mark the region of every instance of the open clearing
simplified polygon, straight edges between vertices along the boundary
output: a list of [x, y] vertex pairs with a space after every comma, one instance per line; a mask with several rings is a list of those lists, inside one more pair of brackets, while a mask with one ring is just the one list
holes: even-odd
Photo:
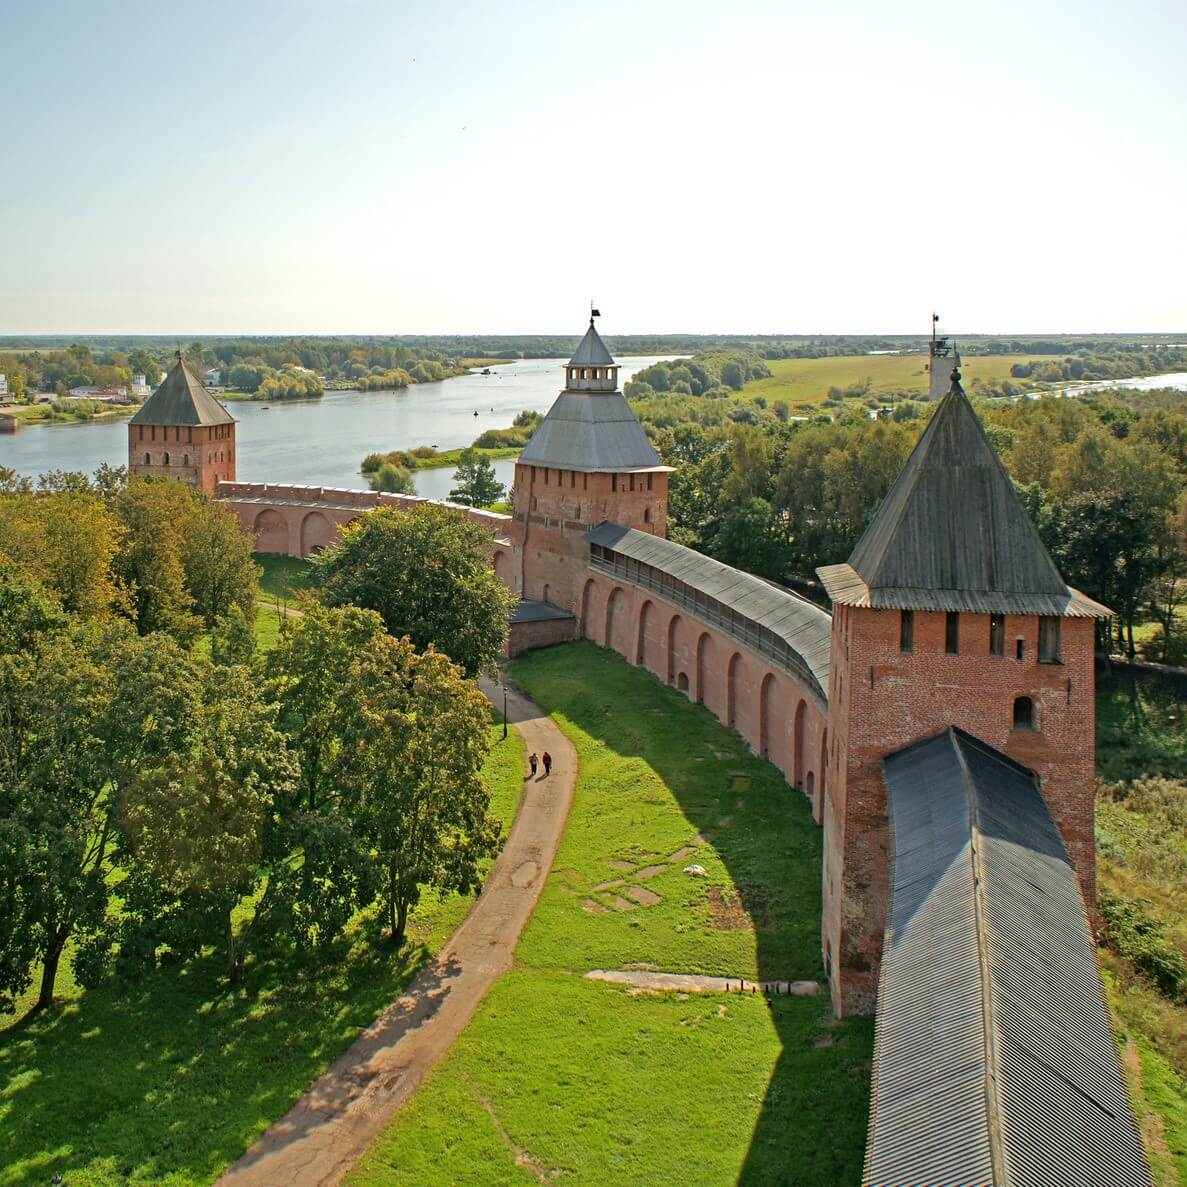
[[[876, 355], [840, 356], [815, 359], [785, 359], [767, 361], [773, 376], [746, 384], [742, 394], [746, 396], [763, 396], [770, 402], [785, 400], [792, 404], [818, 404], [828, 397], [829, 387], [844, 389], [870, 381], [869, 397], [875, 398], [889, 392], [910, 392], [922, 395], [928, 390], [927, 355], [920, 353], [903, 355]], [[972, 355], [962, 359], [961, 367], [963, 384], [970, 395], [976, 395], [978, 384], [996, 385], [1009, 378], [1012, 365], [1040, 359], [1048, 363], [1054, 356], [1006, 355]], [[1029, 386], [1027, 380], [1012, 380], [1020, 386]]]
[[[832, 1022], [827, 995], [765, 997], [761, 994], [646, 992], [585, 978], [590, 969], [639, 969], [772, 980], [824, 980], [819, 948], [820, 836], [804, 799], [703, 709], [611, 653], [583, 642], [527, 655], [513, 662], [509, 677], [552, 715], [577, 748], [581, 769], [564, 842], [516, 954], [516, 967], [493, 986], [466, 1032], [347, 1181], [356, 1186], [562, 1182], [578, 1184], [810, 1184], [830, 1187], [859, 1179], [868, 1103], [872, 1027], [867, 1021]], [[740, 919], [724, 928], [714, 904], [741, 904]], [[640, 902], [619, 892], [643, 886], [659, 901]], [[684, 873], [691, 863], [704, 867], [704, 878]]]

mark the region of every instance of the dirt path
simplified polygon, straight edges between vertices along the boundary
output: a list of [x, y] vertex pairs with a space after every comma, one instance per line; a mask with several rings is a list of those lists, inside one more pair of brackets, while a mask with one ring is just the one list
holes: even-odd
[[[221, 1187], [325, 1187], [337, 1185], [465, 1027], [492, 982], [511, 966], [516, 943], [535, 905], [557, 849], [573, 797], [577, 759], [572, 745], [538, 707], [520, 693], [509, 693], [507, 714], [524, 741], [526, 753], [550, 751], [555, 761], [552, 776], [525, 782], [525, 793], [509, 837], [473, 909], [435, 959], [416, 976], [405, 993], [379, 1017], [284, 1116], [270, 1127], [218, 1181]], [[485, 683], [482, 689], [501, 711], [502, 692]]]
[[725, 993], [729, 992], [752, 993], [777, 996], [787, 995], [815, 996], [820, 988], [815, 981], [760, 980], [754, 981], [739, 977], [726, 977], [691, 974], [679, 974], [637, 969], [623, 970], [609, 970], [595, 969], [584, 974], [587, 979], [631, 986], [638, 990]]

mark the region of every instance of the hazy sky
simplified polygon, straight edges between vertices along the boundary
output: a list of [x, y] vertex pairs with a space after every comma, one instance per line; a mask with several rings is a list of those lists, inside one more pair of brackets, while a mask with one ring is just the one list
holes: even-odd
[[1182, 0], [1034, 0], [1017, 3], [750, 0], [419, 2], [380, 0], [113, 3], [108, 0], [10, 0], [0, 5], [4, 95], [0, 102], [0, 333], [48, 331], [235, 332], [577, 332], [592, 296], [604, 312], [604, 331], [925, 332], [934, 305], [951, 331], [1187, 330], [1187, 4]]

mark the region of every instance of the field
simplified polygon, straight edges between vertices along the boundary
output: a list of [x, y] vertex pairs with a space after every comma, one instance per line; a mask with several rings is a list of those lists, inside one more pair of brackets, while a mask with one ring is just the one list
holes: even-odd
[[[1098, 771], [1104, 783], [1097, 804], [1098, 873], [1101, 890], [1135, 903], [1171, 947], [1187, 959], [1187, 781], [1187, 725], [1182, 694], [1158, 682], [1136, 682], [1120, 677], [1102, 683], [1098, 693]], [[1112, 1010], [1158, 1182], [1165, 1187], [1187, 1183], [1187, 1000], [1174, 1001], [1113, 950], [1101, 949]]]
[[[869, 397], [876, 398], [885, 393], [913, 392], [922, 395], [928, 390], [927, 356], [915, 353], [906, 355], [869, 355], [803, 359], [770, 360], [767, 364], [773, 373], [771, 377], [749, 383], [743, 390], [743, 396], [763, 396], [771, 403], [782, 399], [793, 405], [816, 405], [826, 398], [830, 387], [845, 389], [869, 381]], [[1010, 377], [1010, 369], [1016, 363], [1030, 361], [1038, 356], [1016, 355], [974, 355], [963, 359], [961, 366], [964, 387], [973, 395], [979, 382], [995, 386]], [[1027, 386], [1028, 380], [1013, 380], [1020, 386]]]
[[[319, 960], [293, 951], [250, 960], [242, 988], [229, 989], [215, 954], [183, 970], [168, 969], [134, 987], [111, 985], [83, 993], [73, 982], [66, 963], [59, 977], [59, 995], [67, 1000], [52, 1012], [21, 1020], [36, 994], [30, 993], [14, 1017], [0, 1020], [0, 1185], [46, 1184], [60, 1171], [69, 1187], [113, 1187], [130, 1182], [180, 1187], [210, 1183], [269, 1123], [278, 1117], [405, 986], [470, 909], [469, 897], [428, 895], [411, 916], [409, 944], [397, 958], [378, 937], [381, 922], [372, 914], [356, 918], [346, 939]], [[492, 726], [492, 752], [484, 773], [494, 792], [492, 809], [509, 829], [522, 789], [523, 751], [516, 733], [500, 742], [501, 726]]]
[[[541, 1183], [555, 1177], [572, 1184], [840, 1184], [858, 1181], [864, 1144], [873, 1027], [867, 1021], [831, 1022], [827, 995], [794, 997], [730, 994], [640, 994], [583, 977], [592, 968], [652, 967], [667, 971], [823, 980], [819, 944], [820, 834], [803, 799], [704, 709], [608, 651], [581, 643], [525, 655], [511, 665], [510, 678], [547, 709], [577, 748], [580, 766], [575, 802], [555, 865], [518, 947], [514, 970], [495, 984], [462, 1038], [348, 1180], [355, 1186]], [[659, 868], [644, 884], [659, 900], [627, 910], [613, 907], [619, 888], [594, 889], [624, 875], [611, 862]], [[683, 872], [689, 862], [705, 867], [704, 879]]]

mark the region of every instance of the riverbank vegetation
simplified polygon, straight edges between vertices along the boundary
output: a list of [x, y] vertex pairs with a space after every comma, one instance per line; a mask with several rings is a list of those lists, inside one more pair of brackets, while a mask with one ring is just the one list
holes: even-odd
[[[575, 798], [561, 848], [515, 954], [515, 967], [492, 987], [463, 1035], [349, 1177], [355, 1187], [485, 1182], [777, 1184], [829, 1187], [859, 1179], [868, 1104], [872, 1028], [868, 1020], [833, 1021], [827, 995], [765, 998], [762, 994], [642, 992], [585, 978], [590, 969], [646, 968], [737, 977], [823, 979], [819, 937], [821, 836], [806, 801], [701, 706], [605, 649], [582, 643], [527, 654], [511, 663], [510, 678], [542, 706], [575, 744], [579, 765]], [[705, 877], [684, 872], [696, 864]]]

